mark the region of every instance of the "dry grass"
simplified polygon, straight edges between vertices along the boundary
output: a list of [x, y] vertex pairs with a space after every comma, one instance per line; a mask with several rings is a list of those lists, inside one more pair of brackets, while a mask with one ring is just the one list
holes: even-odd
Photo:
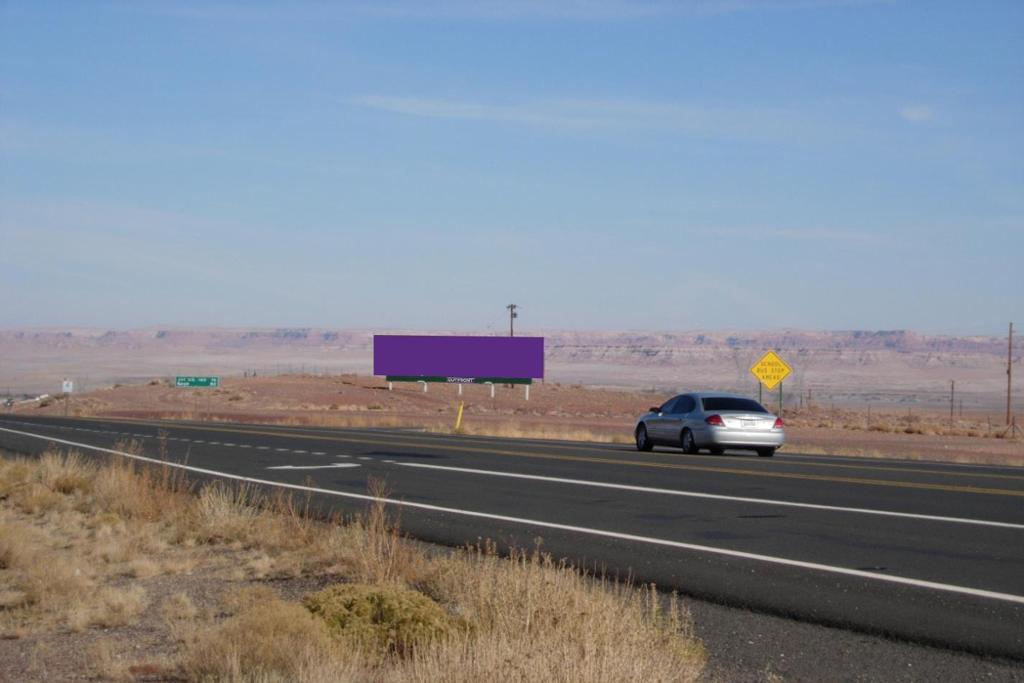
[[[309, 513], [309, 502], [216, 482], [194, 490], [168, 468], [141, 468], [119, 461], [102, 464], [70, 454], [49, 453], [35, 460], [0, 458], [0, 633], [34, 648], [35, 669], [20, 671], [21, 678], [58, 679], [65, 653], [49, 649], [49, 637], [84, 638], [74, 666], [108, 680], [130, 680], [134, 678], [243, 681], [379, 681], [618, 680], [687, 681], [696, 679], [703, 666], [703, 650], [694, 638], [684, 608], [652, 590], [583, 576], [537, 551], [502, 559], [487, 548], [428, 553], [403, 537], [381, 503], [345, 523], [319, 520]], [[334, 585], [299, 602], [294, 594], [286, 600], [260, 578]], [[145, 634], [157, 631], [171, 651], [145, 652]], [[175, 567], [202, 575], [187, 578], [173, 574]], [[370, 491], [381, 497], [388, 492], [375, 483]]]
[[811, 427], [855, 431], [862, 431], [892, 434], [912, 434], [916, 435], [1012, 439], [1013, 435], [1000, 418], [994, 421], [989, 417], [954, 416], [938, 411], [925, 411], [909, 409], [905, 411], [843, 408], [816, 406], [798, 408], [786, 408], [786, 425], [797, 427]]
[[303, 669], [314, 662], [326, 662], [336, 658], [331, 656], [338, 648], [332, 640], [325, 624], [299, 604], [285, 602], [275, 597], [249, 606], [224, 621], [198, 628], [187, 637], [182, 658], [182, 671], [189, 680], [297, 680]]

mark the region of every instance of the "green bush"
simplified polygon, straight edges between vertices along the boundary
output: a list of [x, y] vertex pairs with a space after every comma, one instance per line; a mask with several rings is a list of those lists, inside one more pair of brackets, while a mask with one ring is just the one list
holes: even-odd
[[438, 604], [424, 594], [408, 589], [360, 584], [338, 584], [306, 596], [302, 602], [312, 614], [324, 620], [331, 631], [336, 635], [352, 641], [370, 654], [407, 653], [418, 644], [447, 636], [453, 629], [453, 621]]

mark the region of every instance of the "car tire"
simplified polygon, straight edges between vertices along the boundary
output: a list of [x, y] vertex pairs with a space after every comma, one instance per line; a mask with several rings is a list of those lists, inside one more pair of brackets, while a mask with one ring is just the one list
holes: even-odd
[[653, 444], [650, 439], [645, 425], [641, 424], [636, 430], [635, 435], [636, 446], [638, 451], [651, 451], [653, 448]]
[[689, 454], [696, 454], [698, 450], [697, 446], [692, 433], [689, 429], [684, 429], [681, 435], [680, 444], [684, 453]]
[[772, 457], [774, 454], [776, 449], [772, 447], [767, 448], [763, 448], [757, 449], [757, 453], [759, 457]]

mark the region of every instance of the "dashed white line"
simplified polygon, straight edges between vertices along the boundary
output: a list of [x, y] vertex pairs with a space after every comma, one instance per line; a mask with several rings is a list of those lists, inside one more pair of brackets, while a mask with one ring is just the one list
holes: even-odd
[[256, 449], [259, 450], [269, 450], [269, 447], [265, 446], [256, 446]]
[[212, 441], [208, 442], [208, 445], [220, 445], [220, 442], [216, 441]]
[[310, 470], [325, 469], [348, 468], [356, 468], [361, 466], [355, 463], [334, 463], [332, 464], [304, 466], [288, 465], [267, 467], [268, 470]]
[[239, 445], [239, 448], [247, 449], [251, 448], [251, 445], [244, 444], [240, 444], [242, 445]]
[[448, 507], [416, 502], [253, 478], [161, 460], [32, 433], [0, 427], [2, 431], [120, 456], [132, 459], [233, 480], [357, 500], [387, 504], [535, 527], [566, 531], [588, 535], [686, 550], [829, 573], [995, 600], [1024, 605], [1024, 596], [897, 576], [760, 554], [599, 529]]
[[303, 450], [294, 450], [293, 452], [297, 454], [304, 454], [308, 452], [304, 450]]
[[277, 452], [288, 452], [291, 450], [287, 448], [275, 448], [274, 450]]
[[227, 447], [233, 447], [237, 444], [231, 443], [224, 443], [223, 445]]
[[313, 451], [312, 454], [315, 455], [322, 456], [327, 454], [324, 452], [317, 451]]

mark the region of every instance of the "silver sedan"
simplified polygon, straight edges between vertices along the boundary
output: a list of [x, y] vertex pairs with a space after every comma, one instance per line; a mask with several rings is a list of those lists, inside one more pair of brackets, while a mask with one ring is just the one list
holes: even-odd
[[784, 443], [783, 421], [752, 399], [738, 395], [718, 393], [689, 393], [673, 397], [659, 407], [653, 407], [637, 421], [634, 434], [638, 450], [649, 451], [656, 445], [680, 447], [686, 453], [696, 453], [701, 449], [707, 449], [713, 454], [721, 454], [727, 448], [755, 450], [760, 457], [771, 457]]

